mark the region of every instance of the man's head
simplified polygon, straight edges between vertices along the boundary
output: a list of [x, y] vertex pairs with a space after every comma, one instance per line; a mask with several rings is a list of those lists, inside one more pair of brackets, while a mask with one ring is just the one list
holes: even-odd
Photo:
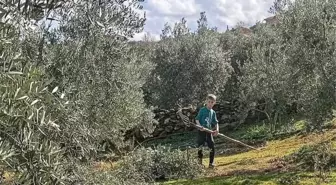
[[216, 96], [212, 94], [209, 94], [206, 99], [206, 104], [208, 108], [211, 108], [215, 105], [216, 101]]

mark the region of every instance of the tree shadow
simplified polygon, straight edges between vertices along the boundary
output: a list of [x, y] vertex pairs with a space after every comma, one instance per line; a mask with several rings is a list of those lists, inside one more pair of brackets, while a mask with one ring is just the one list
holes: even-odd
[[239, 175], [229, 175], [213, 177], [208, 177], [194, 180], [178, 181], [169, 184], [173, 185], [177, 184], [182, 185], [207, 184], [216, 185], [222, 185], [243, 184], [259, 184], [263, 182], [267, 182], [271, 181], [275, 182], [284, 177], [291, 177], [296, 175], [296, 173], [294, 172], [268, 172], [270, 173], [264, 172], [259, 172], [259, 173], [253, 170], [243, 172]]

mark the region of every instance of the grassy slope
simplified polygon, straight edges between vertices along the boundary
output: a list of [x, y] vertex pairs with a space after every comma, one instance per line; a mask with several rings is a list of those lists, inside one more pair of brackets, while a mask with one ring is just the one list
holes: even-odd
[[[207, 176], [196, 180], [188, 180], [172, 181], [165, 184], [240, 184], [277, 184], [277, 181], [282, 178], [284, 179], [296, 175], [300, 177], [300, 184], [316, 184], [316, 180], [312, 174], [302, 174], [304, 173], [297, 174], [293, 174], [286, 172], [281, 172], [281, 163], [278, 159], [295, 151], [305, 145], [310, 145], [333, 139], [335, 138], [336, 130], [328, 130], [327, 132], [318, 134], [316, 133], [305, 136], [295, 136], [282, 140], [276, 140], [268, 142], [263, 150], [259, 151], [250, 151], [233, 155], [225, 156], [217, 156], [215, 160], [216, 165], [216, 169], [207, 171]], [[328, 184], [336, 184], [336, 177], [332, 176]], [[208, 164], [208, 160], [204, 160], [204, 164]]]
[[[281, 179], [290, 179], [291, 177], [300, 178], [298, 184], [305, 185], [314, 185], [318, 184], [319, 180], [314, 175], [310, 173], [299, 173], [301, 174], [295, 173], [270, 173], [266, 174], [246, 175], [245, 175], [225, 177], [219, 177], [205, 178], [197, 180], [191, 181], [178, 181], [166, 183], [167, 184], [173, 185], [177, 184], [184, 185], [196, 185], [194, 184], [203, 185], [210, 185], [208, 184], [215, 185], [276, 185], [280, 184], [279, 181]], [[329, 178], [329, 182], [325, 183], [321, 183], [321, 185], [331, 185], [336, 184], [336, 173], [332, 173], [331, 177]], [[291, 185], [294, 184], [290, 182], [286, 183]]]

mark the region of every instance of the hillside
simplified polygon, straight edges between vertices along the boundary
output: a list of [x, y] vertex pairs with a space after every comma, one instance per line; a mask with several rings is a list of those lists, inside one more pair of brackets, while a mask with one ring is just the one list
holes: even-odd
[[[260, 151], [250, 151], [229, 155], [218, 155], [215, 160], [216, 168], [212, 170], [208, 169], [205, 176], [196, 180], [181, 180], [168, 182], [164, 184], [205, 184], [273, 184], [279, 184], [279, 181], [290, 180], [298, 180], [302, 184], [315, 184], [319, 180], [313, 172], [303, 172], [294, 170], [293, 167], [285, 162], [284, 157], [288, 156], [299, 150], [303, 147], [311, 146], [325, 142], [331, 141], [334, 144], [336, 140], [336, 130], [334, 129], [329, 129], [322, 133], [314, 133], [306, 135], [296, 135], [283, 139], [268, 141]], [[328, 178], [327, 184], [336, 184], [336, 173], [332, 173]], [[208, 160], [204, 160], [204, 165], [208, 164]]]
[[[208, 160], [206, 156], [202, 163], [206, 166], [204, 174], [192, 180], [183, 179], [166, 181], [161, 182], [160, 184], [173, 185], [191, 185], [195, 184], [208, 185], [231, 185], [262, 184], [266, 185], [291, 184], [295, 184], [314, 185], [319, 183], [324, 184], [336, 184], [336, 173], [325, 174], [323, 182], [318, 170], [303, 170], [298, 163], [293, 163], [288, 160], [289, 156], [297, 155], [301, 158], [307, 158], [308, 160], [314, 156], [314, 152], [306, 152], [313, 148], [322, 145], [322, 143], [332, 143], [332, 150], [336, 151], [336, 119], [327, 124], [323, 132], [318, 132], [306, 133], [301, 129], [300, 133], [278, 138], [274, 137], [269, 139], [265, 142], [261, 143], [255, 140], [253, 144], [261, 150], [250, 150], [231, 142], [227, 141], [217, 136], [216, 140], [218, 153], [215, 159], [216, 169], [207, 169]], [[195, 137], [195, 133], [191, 131], [181, 135], [173, 136], [148, 142], [147, 146], [153, 146], [157, 145], [170, 146], [190, 151], [190, 159], [197, 155], [191, 146]], [[248, 129], [256, 126], [250, 125], [233, 132], [225, 133], [230, 136], [242, 140]], [[112, 167], [107, 163], [101, 163], [94, 167], [103, 171], [109, 171]], [[302, 163], [307, 162], [302, 159]]]

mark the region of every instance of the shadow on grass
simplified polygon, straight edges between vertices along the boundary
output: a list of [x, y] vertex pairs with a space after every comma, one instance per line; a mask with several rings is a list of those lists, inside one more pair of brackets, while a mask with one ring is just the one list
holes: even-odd
[[[269, 173], [250, 175], [246, 175], [226, 176], [222, 176], [205, 178], [194, 180], [184, 180], [169, 182], [168, 182], [164, 184], [177, 185], [193, 185], [197, 184], [206, 185], [210, 184], [213, 185], [253, 185], [261, 184], [265, 183], [278, 184], [278, 180], [282, 178], [287, 178], [294, 177], [299, 174], [293, 172], [289, 173], [289, 172], [285, 173]], [[310, 178], [307, 175], [306, 178]]]

